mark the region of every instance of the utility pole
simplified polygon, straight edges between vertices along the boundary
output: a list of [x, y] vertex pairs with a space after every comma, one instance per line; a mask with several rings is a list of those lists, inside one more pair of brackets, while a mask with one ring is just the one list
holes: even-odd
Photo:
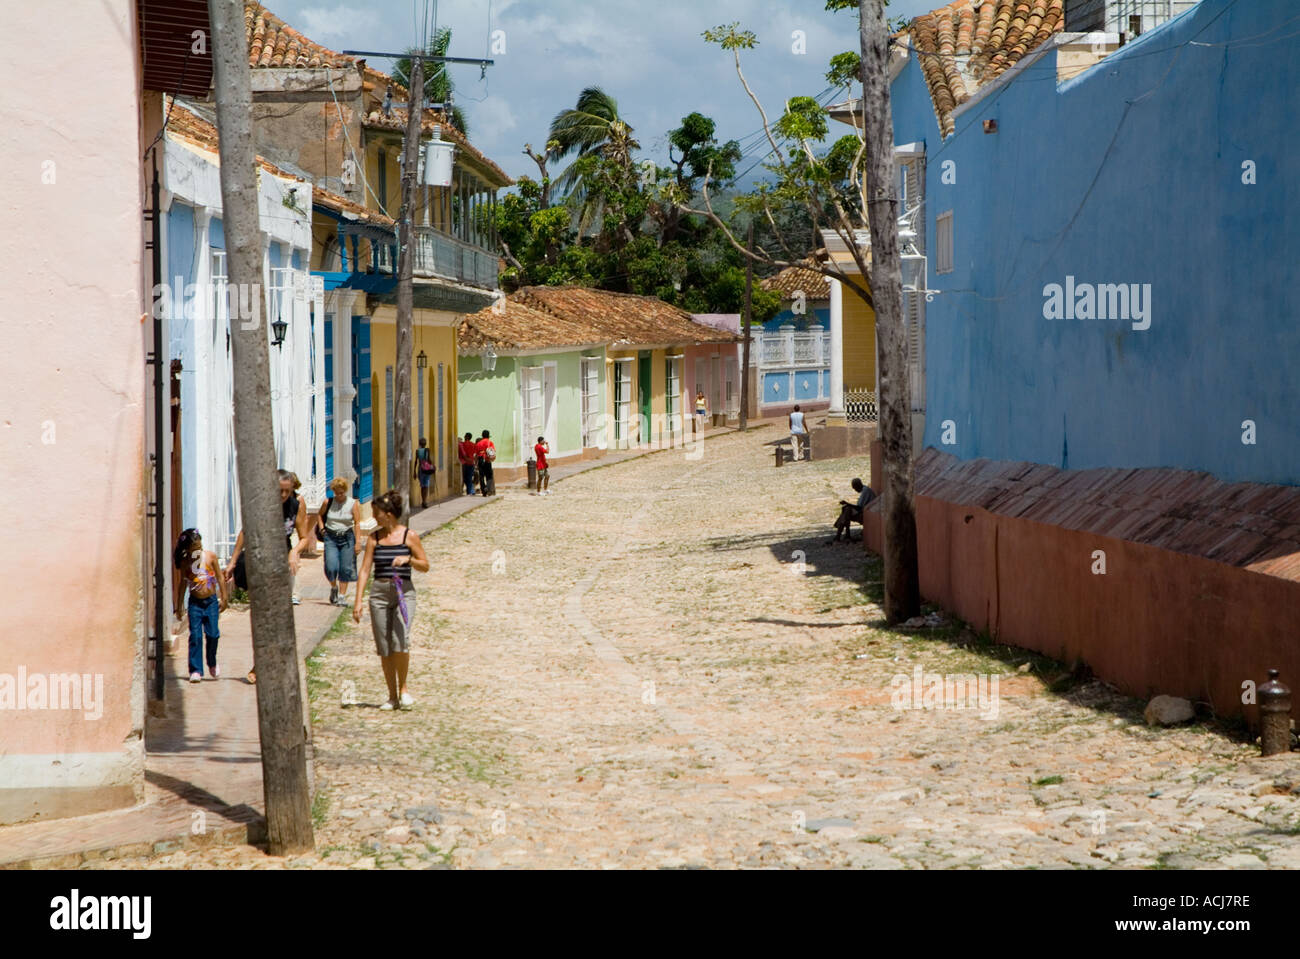
[[[746, 275], [743, 322], [742, 371], [742, 392], [739, 419], [739, 429], [742, 433], [747, 430], [747, 422], [749, 411], [751, 344], [752, 297], [753, 261], [752, 256], [746, 258]], [[752, 255], [754, 240], [754, 223], [751, 215], [748, 230], [747, 249]]]
[[410, 60], [412, 64], [407, 107], [408, 117], [403, 147], [402, 197], [398, 221], [399, 248], [396, 303], [396, 366], [393, 391], [394, 425], [394, 475], [409, 511], [410, 490], [414, 467], [411, 440], [411, 371], [413, 363], [413, 293], [414, 209], [416, 200], [419, 148], [422, 126], [424, 85], [423, 62], [479, 64], [482, 69], [494, 64], [494, 60], [462, 58], [428, 55], [418, 52], [392, 53], [369, 51], [345, 50], [346, 55]]
[[408, 119], [403, 149], [402, 196], [398, 227], [399, 245], [396, 313], [396, 368], [394, 382], [394, 410], [395, 476], [399, 481], [406, 509], [409, 514], [413, 462], [411, 438], [411, 370], [413, 362], [413, 298], [414, 208], [416, 200], [418, 158], [422, 127], [423, 99], [423, 65], [420, 56], [412, 60], [408, 106]]
[[278, 488], [272, 426], [267, 328], [261, 320], [263, 298], [257, 169], [252, 137], [252, 99], [242, 0], [209, 0], [220, 150], [220, 178], [231, 291], [251, 291], [251, 296], [231, 295], [229, 303], [253, 303], [253, 317], [240, 317], [231, 309], [231, 339], [234, 405], [234, 430], [249, 590], [267, 833], [271, 855], [292, 855], [312, 850], [311, 798], [306, 765], [307, 730], [304, 725], [288, 560]]
[[871, 289], [876, 317], [879, 369], [879, 433], [882, 446], [884, 604], [885, 618], [891, 625], [920, 613], [917, 537], [914, 502], [913, 444], [906, 339], [903, 327], [901, 268], [897, 234], [898, 200], [888, 68], [888, 36], [882, 0], [859, 0], [866, 176], [866, 201], [872, 253]]

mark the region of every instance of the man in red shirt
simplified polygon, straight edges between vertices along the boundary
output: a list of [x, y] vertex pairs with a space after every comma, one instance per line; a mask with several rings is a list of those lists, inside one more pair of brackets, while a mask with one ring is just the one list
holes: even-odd
[[549, 446], [544, 436], [539, 436], [534, 449], [536, 461], [538, 495], [549, 495], [549, 465], [547, 457]]
[[494, 495], [495, 491], [493, 468], [493, 463], [496, 457], [495, 446], [491, 439], [489, 430], [484, 429], [480, 440], [476, 443], [476, 462], [479, 468], [481, 493], [485, 496]]
[[475, 481], [474, 477], [475, 471], [476, 445], [471, 432], [466, 432], [463, 441], [458, 444], [458, 457], [462, 470], [463, 483], [465, 495], [475, 495]]

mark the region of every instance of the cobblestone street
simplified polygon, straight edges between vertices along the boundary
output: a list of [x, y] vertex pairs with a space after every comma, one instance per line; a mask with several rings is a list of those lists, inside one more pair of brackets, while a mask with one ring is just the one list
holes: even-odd
[[[674, 450], [586, 472], [556, 485], [548, 498], [517, 490], [425, 537], [432, 572], [415, 577], [419, 600], [410, 686], [418, 704], [404, 713], [378, 710], [386, 695], [367, 620], [340, 623], [309, 662], [318, 782], [316, 854], [289, 862], [251, 848], [186, 850], [158, 858], [102, 863], [110, 867], [813, 867], [1300, 867], [1300, 754], [1261, 761], [1257, 748], [1217, 727], [1148, 728], [1139, 702], [1024, 651], [993, 646], [957, 624], [886, 631], [878, 605], [880, 566], [857, 542], [826, 545], [837, 499], [850, 497], [849, 479], [869, 474], [865, 459], [772, 466], [771, 428], [709, 439], [699, 460]], [[997, 676], [996, 697], [961, 708], [895, 708], [892, 679], [923, 673]], [[354, 684], [358, 705], [343, 705]]]

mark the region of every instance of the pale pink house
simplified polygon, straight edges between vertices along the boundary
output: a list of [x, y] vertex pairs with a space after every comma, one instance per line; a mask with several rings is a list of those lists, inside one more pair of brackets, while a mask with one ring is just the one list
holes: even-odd
[[[0, 380], [4, 387], [0, 458], [15, 496], [6, 517], [6, 548], [0, 551], [0, 578], [9, 588], [0, 617], [0, 824], [83, 814], [137, 804], [144, 795], [144, 719], [149, 692], [147, 651], [153, 618], [150, 500], [152, 489], [152, 318], [141, 319], [152, 303], [145, 213], [149, 165], [140, 161], [161, 125], [160, 94], [147, 91], [207, 88], [211, 75], [210, 36], [198, 55], [187, 23], [209, 25], [203, 0], [172, 0], [165, 5], [134, 0], [100, 0], [57, 15], [57, 43], [13, 42], [7, 50], [11, 81], [0, 87], [0, 112], [6, 123], [0, 166], [8, 190], [0, 259], [11, 267], [10, 286], [26, 305], [0, 313]], [[49, 5], [8, 4], [4, 31], [10, 37], [52, 37]], [[168, 463], [165, 425], [160, 460]]]
[[[741, 384], [740, 380], [742, 343], [688, 345], [682, 348], [683, 402], [688, 416], [694, 415], [697, 390], [703, 388], [707, 402], [710, 424], [721, 425], [738, 420], [740, 406]], [[740, 335], [741, 314], [692, 314], [697, 323]]]

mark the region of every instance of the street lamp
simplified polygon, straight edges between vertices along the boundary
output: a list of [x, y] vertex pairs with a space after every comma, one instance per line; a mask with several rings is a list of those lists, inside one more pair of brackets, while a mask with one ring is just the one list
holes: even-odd
[[428, 365], [428, 359], [426, 354], [422, 349], [416, 357], [417, 370], [424, 371]]
[[497, 358], [497, 354], [492, 345], [488, 344], [485, 348], [482, 355], [484, 372], [493, 372], [495, 368]]
[[277, 348], [281, 348], [286, 336], [288, 323], [282, 319], [278, 319], [271, 324], [273, 335], [273, 343]]

